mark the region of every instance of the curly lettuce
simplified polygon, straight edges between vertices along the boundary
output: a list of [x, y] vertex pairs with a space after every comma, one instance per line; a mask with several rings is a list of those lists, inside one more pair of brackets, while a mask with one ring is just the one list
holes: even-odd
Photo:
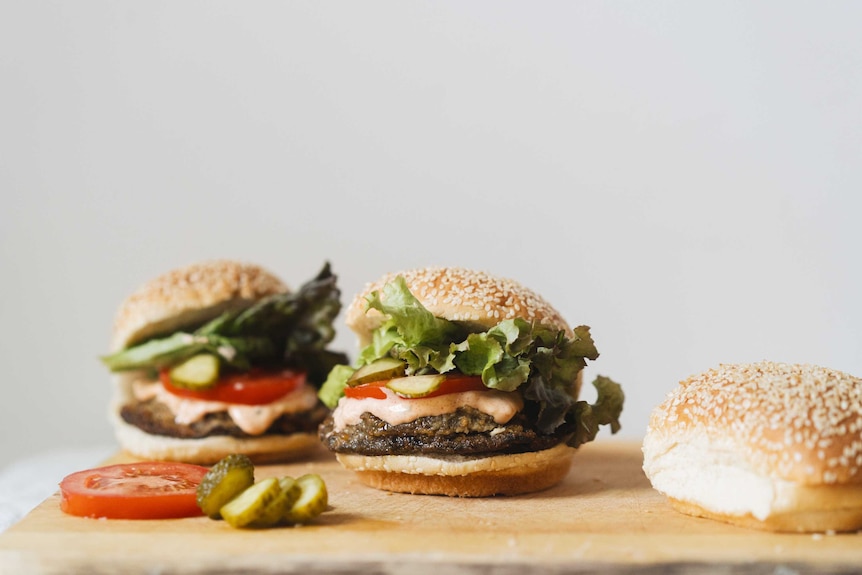
[[587, 326], [578, 326], [571, 337], [563, 330], [518, 318], [504, 320], [486, 331], [473, 331], [462, 324], [434, 316], [409, 290], [400, 276], [367, 296], [368, 309], [377, 309], [387, 320], [372, 333], [371, 343], [361, 350], [355, 367], [340, 365], [332, 370], [320, 391], [321, 401], [334, 408], [354, 370], [384, 357], [395, 357], [407, 364], [407, 375], [456, 372], [481, 377], [485, 386], [502, 391], [522, 390], [525, 401], [534, 405], [539, 432], [550, 434], [567, 422], [577, 422], [569, 444], [576, 446], [593, 439], [600, 425], [610, 425], [612, 433], [618, 431], [624, 396], [621, 386], [606, 377], [598, 377], [594, 383], [598, 391], [596, 403], [591, 405], [584, 401], [576, 401], [574, 387], [579, 373], [587, 364], [587, 360], [596, 360], [599, 355]]

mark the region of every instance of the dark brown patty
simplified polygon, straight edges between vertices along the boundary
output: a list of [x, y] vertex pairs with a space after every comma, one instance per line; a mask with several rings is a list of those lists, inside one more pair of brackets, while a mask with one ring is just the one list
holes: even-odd
[[453, 413], [436, 416], [427, 416], [405, 424], [391, 425], [369, 413], [364, 413], [359, 423], [335, 432], [333, 417], [328, 417], [320, 427], [320, 438], [328, 449], [337, 453], [352, 453], [372, 456], [421, 454], [428, 455], [448, 455], [455, 454], [472, 455], [518, 453], [537, 451], [552, 447], [566, 440], [571, 433], [569, 426], [563, 426], [551, 435], [543, 435], [530, 425], [523, 414], [519, 414], [506, 424], [501, 426], [494, 421], [492, 417], [470, 407], [462, 407]]
[[[174, 413], [164, 404], [153, 399], [147, 401], [129, 404], [122, 407], [120, 414], [123, 420], [150, 434], [189, 439], [220, 435], [242, 438], [254, 437], [238, 427], [226, 412], [222, 412], [206, 414], [203, 418], [190, 424], [176, 424]], [[328, 412], [325, 406], [318, 404], [313, 410], [294, 414], [285, 414], [276, 419], [270, 427], [266, 430], [265, 434], [287, 435], [299, 432], [315, 433]]]

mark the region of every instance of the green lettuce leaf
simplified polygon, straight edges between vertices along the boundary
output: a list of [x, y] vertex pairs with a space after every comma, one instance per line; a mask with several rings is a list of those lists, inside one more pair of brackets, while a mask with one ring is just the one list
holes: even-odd
[[526, 381], [530, 372], [530, 363], [513, 352], [509, 342], [521, 337], [520, 331], [529, 331], [530, 324], [522, 320], [506, 320], [487, 332], [470, 334], [464, 342], [451, 346], [453, 362], [461, 372], [470, 375], [480, 375], [486, 387], [507, 391], [513, 391]]
[[388, 325], [394, 327], [398, 333], [404, 346], [409, 347], [424, 345], [433, 347], [442, 345], [463, 334], [463, 330], [454, 323], [435, 316], [423, 306], [409, 290], [403, 277], [399, 276], [394, 280], [386, 284], [381, 291], [374, 291], [367, 297], [369, 309], [376, 309], [390, 318]]
[[403, 278], [399, 277], [388, 283], [379, 291], [375, 291], [367, 296], [368, 309], [376, 309], [389, 318], [384, 324], [373, 333], [371, 344], [361, 351], [358, 359], [361, 366], [388, 355], [400, 359], [408, 364], [408, 373], [415, 375], [431, 371], [442, 373], [453, 369], [449, 349], [450, 343], [466, 336], [466, 330], [457, 324], [435, 316], [422, 305], [408, 289]]
[[575, 434], [566, 442], [574, 448], [595, 439], [601, 425], [610, 425], [612, 434], [620, 430], [619, 417], [622, 411], [624, 400], [624, 394], [620, 385], [606, 377], [598, 376], [593, 383], [598, 393], [595, 405], [582, 401], [575, 403], [572, 420], [576, 422]]
[[318, 396], [322, 403], [331, 409], [335, 408], [339, 400], [343, 395], [343, 391], [349, 378], [355, 370], [347, 365], [337, 365], [332, 368], [323, 384], [319, 389]]
[[101, 358], [104, 364], [112, 371], [152, 368], [158, 369], [165, 366], [180, 362], [189, 357], [204, 350], [209, 342], [207, 339], [197, 341], [191, 333], [177, 332], [165, 338], [151, 340], [123, 351]]

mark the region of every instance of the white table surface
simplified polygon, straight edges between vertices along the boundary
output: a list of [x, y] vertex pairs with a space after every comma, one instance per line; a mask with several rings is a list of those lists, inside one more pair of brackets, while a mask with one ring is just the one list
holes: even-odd
[[57, 491], [59, 483], [67, 474], [97, 466], [117, 451], [117, 447], [113, 445], [102, 445], [43, 452], [16, 461], [0, 470], [0, 532], [4, 531], [22, 518], [45, 499]]

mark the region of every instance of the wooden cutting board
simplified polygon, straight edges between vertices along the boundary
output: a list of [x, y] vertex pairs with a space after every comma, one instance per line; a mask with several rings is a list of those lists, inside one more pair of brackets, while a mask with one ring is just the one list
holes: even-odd
[[322, 450], [309, 460], [291, 464], [256, 467], [256, 478], [317, 472], [325, 478], [330, 492], [330, 509], [312, 525], [255, 531], [233, 529], [223, 522], [201, 518], [149, 521], [95, 520], [65, 516], [59, 509], [59, 495], [52, 496], [0, 537], [0, 573], [349, 573], [497, 573], [502, 574], [584, 572], [624, 573], [715, 572], [789, 574], [804, 573], [857, 573], [862, 571], [862, 534], [769, 534], [678, 514], [650, 486], [641, 469], [640, 443], [600, 440], [581, 449], [565, 482], [551, 489], [528, 496], [468, 499], [386, 493], [364, 487]]

